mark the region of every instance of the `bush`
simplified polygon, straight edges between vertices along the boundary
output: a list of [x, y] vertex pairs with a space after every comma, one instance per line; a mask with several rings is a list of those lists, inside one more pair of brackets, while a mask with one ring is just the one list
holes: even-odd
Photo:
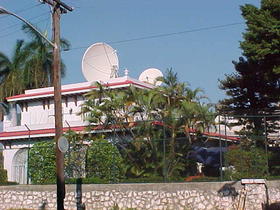
[[265, 151], [262, 150], [257, 148], [242, 149], [240, 146], [236, 148], [229, 151], [225, 154], [225, 160], [231, 167], [228, 168], [225, 172], [225, 177], [232, 180], [238, 180], [244, 178], [265, 178], [267, 174], [266, 174], [268, 169], [267, 166], [266, 156]]
[[7, 171], [5, 169], [1, 168], [0, 169], [0, 184], [4, 184], [8, 182], [7, 177]]
[[103, 139], [99, 139], [94, 141], [93, 142], [88, 149], [87, 158], [87, 178], [98, 178], [105, 181], [114, 182], [118, 182], [123, 176], [124, 175], [123, 170], [123, 160], [117, 148], [111, 143]]
[[51, 184], [56, 182], [56, 173], [55, 156], [54, 141], [48, 141], [46, 142], [39, 142], [33, 145], [29, 152], [29, 176], [31, 179], [31, 183], [34, 184]]
[[[107, 184], [110, 182], [107, 180], [101, 179], [97, 177], [94, 177], [90, 178], [82, 178], [82, 184]], [[68, 184], [76, 184], [77, 182], [77, 178], [69, 178], [65, 180], [65, 183]]]
[[133, 178], [129, 178], [121, 180], [121, 183], [161, 183], [165, 182], [164, 178], [159, 176], [155, 176], [151, 177], [145, 177]]
[[[68, 137], [72, 146], [69, 151], [65, 155], [65, 175], [69, 177], [66, 181], [66, 183], [76, 183], [76, 179], [73, 177], [83, 177], [85, 169], [84, 165], [86, 161], [86, 178], [82, 181], [85, 183], [107, 183], [118, 182], [123, 176], [123, 160], [117, 148], [111, 143], [103, 139], [100, 139], [93, 141], [86, 151], [86, 147], [75, 144], [75, 139], [72, 139]], [[48, 141], [46, 142], [38, 142], [29, 150], [29, 175], [32, 184], [51, 184], [56, 183], [56, 171], [54, 141]]]

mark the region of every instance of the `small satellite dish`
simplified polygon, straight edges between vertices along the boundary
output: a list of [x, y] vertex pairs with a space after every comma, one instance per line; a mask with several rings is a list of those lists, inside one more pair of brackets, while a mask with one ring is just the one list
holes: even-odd
[[63, 153], [66, 153], [69, 148], [69, 143], [66, 137], [63, 136], [59, 138], [58, 141], [58, 146], [59, 150]]
[[90, 82], [95, 81], [102, 81], [107, 80], [111, 78], [115, 78], [118, 76], [117, 73], [119, 68], [119, 64], [118, 57], [116, 51], [112, 47], [105, 43], [96, 43], [92, 45], [86, 50], [86, 51], [83, 56], [82, 63], [82, 71], [84, 76], [86, 80]]
[[140, 81], [144, 82], [149, 83], [156, 86], [160, 86], [162, 83], [161, 81], [157, 81], [155, 80], [159, 77], [163, 77], [163, 76], [162, 72], [158, 69], [154, 68], [149, 68], [145, 70], [140, 74], [139, 79]]

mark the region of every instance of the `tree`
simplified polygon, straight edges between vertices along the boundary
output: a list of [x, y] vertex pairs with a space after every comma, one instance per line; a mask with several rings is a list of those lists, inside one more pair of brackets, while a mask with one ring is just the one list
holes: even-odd
[[[210, 106], [200, 102], [201, 96], [200, 97], [201, 89], [192, 90], [184, 83], [178, 81], [177, 74], [170, 69], [163, 78], [159, 78], [164, 82], [162, 86], [151, 89], [137, 89], [133, 87], [122, 90], [110, 89], [98, 84], [96, 89], [86, 95], [86, 100], [81, 109], [81, 113], [90, 124], [89, 129], [102, 125], [102, 129], [112, 129], [113, 135], [117, 136], [118, 144], [127, 166], [127, 175], [131, 177], [145, 177], [164, 174], [165, 177], [177, 177], [182, 175], [186, 172], [187, 160], [186, 156], [190, 146], [191, 140], [185, 141], [190, 135], [190, 129], [196, 129], [209, 126], [210, 120], [206, 116], [211, 114], [210, 110]], [[178, 138], [183, 137], [187, 131], [189, 135], [183, 140], [177, 141]], [[207, 125], [203, 126], [203, 119], [208, 119]]]
[[[185, 83], [179, 82], [176, 72], [175, 74], [170, 68], [166, 73], [166, 76], [159, 79], [163, 82], [162, 86], [158, 87], [158, 91], [161, 98], [159, 101], [159, 113], [164, 124], [167, 135], [170, 139], [168, 143], [166, 163], [166, 176], [169, 177], [176, 176], [185, 171], [184, 165], [187, 165], [186, 160], [187, 159], [185, 155], [190, 148], [192, 141], [191, 131], [196, 132], [202, 131], [201, 128], [208, 126], [210, 122], [207, 122], [207, 126], [203, 126], [205, 125], [204, 121], [207, 117], [212, 115], [212, 124], [214, 121], [214, 116], [211, 112], [209, 104], [203, 104], [200, 99], [207, 98], [200, 94], [204, 92], [199, 88], [193, 90]], [[177, 141], [178, 138], [182, 137], [182, 133], [184, 133], [188, 142]]]
[[226, 171], [225, 172], [225, 176], [230, 179], [233, 180], [239, 180], [243, 178], [264, 178], [268, 175], [267, 172], [268, 171], [265, 151], [259, 148], [251, 147], [246, 149], [239, 145], [237, 148], [233, 148], [226, 153], [225, 154], [225, 161], [232, 167], [228, 167]]
[[[5, 98], [11, 96], [23, 93], [25, 89], [31, 89], [52, 86], [52, 46], [47, 42], [33, 29], [27, 25], [23, 25], [22, 29], [31, 37], [31, 41], [27, 42], [23, 40], [18, 40], [16, 44], [15, 48], [10, 58], [0, 51], [0, 102], [4, 103]], [[70, 44], [67, 40], [61, 38], [61, 49], [65, 49], [69, 48]], [[62, 77], [65, 73], [65, 65], [61, 61]], [[0, 115], [4, 115], [3, 109], [0, 109]]]
[[[18, 94], [22, 94], [25, 89], [39, 88], [43, 87], [52, 86], [52, 46], [41, 37], [35, 30], [31, 28], [27, 25], [23, 25], [23, 30], [31, 37], [31, 41], [27, 42], [23, 40], [18, 40], [16, 44], [15, 48], [12, 54], [11, 58], [0, 52], [0, 101], [3, 101], [5, 97], [12, 96]], [[61, 38], [61, 48], [64, 49], [69, 48], [70, 44], [67, 40]], [[64, 76], [65, 66], [62, 62], [62, 76]]]
[[[237, 61], [233, 61], [236, 73], [227, 74], [224, 80], [220, 80], [220, 89], [225, 90], [228, 97], [220, 102], [220, 111], [233, 115], [253, 115], [274, 114], [279, 107], [280, 95], [280, 35], [279, 31], [280, 21], [280, 0], [262, 0], [260, 8], [247, 4], [241, 7], [242, 15], [246, 22], [247, 27], [246, 31], [243, 35], [244, 40], [239, 44], [243, 52], [243, 56]], [[244, 129], [256, 135], [261, 135], [264, 131], [263, 122], [261, 118], [239, 118], [237, 125], [243, 125]], [[269, 119], [269, 127], [273, 129], [276, 118], [272, 119]]]
[[11, 59], [10, 60], [7, 56], [0, 52], [0, 78], [1, 82], [0, 87], [0, 101], [3, 101], [5, 97], [11, 96], [13, 95], [20, 94], [24, 91], [25, 87], [25, 83], [23, 77], [23, 73], [26, 66], [25, 65], [29, 57], [29, 52], [26, 48], [25, 50], [24, 44], [25, 44], [23, 40], [18, 40], [15, 47], [14, 51], [13, 51]]
[[[53, 83], [52, 64], [53, 54], [52, 56], [53, 47], [34, 30], [34, 29], [27, 25], [23, 25], [22, 30], [32, 39], [26, 43], [25, 48], [29, 50], [30, 56], [26, 63], [26, 67], [24, 73], [24, 79], [27, 89], [43, 87], [51, 86]], [[69, 49], [70, 45], [69, 41], [65, 39], [61, 39], [61, 50]], [[61, 70], [62, 78], [65, 74], [66, 67], [63, 62], [61, 62]]]

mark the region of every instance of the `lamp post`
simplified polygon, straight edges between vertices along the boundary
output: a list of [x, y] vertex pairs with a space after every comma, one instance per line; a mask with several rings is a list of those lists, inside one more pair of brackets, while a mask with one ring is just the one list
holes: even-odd
[[29, 26], [34, 30], [44, 39], [51, 45], [54, 47], [52, 48], [57, 48], [56, 45], [49, 40], [38, 30], [30, 23], [26, 20], [20, 16], [16, 15], [18, 14], [13, 13], [10, 11], [9, 11], [6, 9], [0, 6], [0, 14], [4, 14], [11, 15], [15, 17], [23, 22]]
[[6, 14], [11, 15], [22, 21], [33, 29], [45, 40], [53, 47], [53, 75], [54, 97], [55, 121], [55, 133], [56, 149], [55, 147], [56, 153], [56, 164], [57, 186], [57, 209], [64, 210], [65, 187], [64, 176], [64, 157], [63, 153], [59, 150], [58, 145], [58, 139], [62, 136], [63, 132], [62, 115], [62, 111], [61, 88], [61, 71], [60, 66], [61, 68], [60, 49], [60, 14], [61, 10], [59, 0], [55, 0], [53, 3], [53, 42], [47, 39], [44, 35], [25, 19], [13, 13], [2, 7], [0, 7], [0, 14]]

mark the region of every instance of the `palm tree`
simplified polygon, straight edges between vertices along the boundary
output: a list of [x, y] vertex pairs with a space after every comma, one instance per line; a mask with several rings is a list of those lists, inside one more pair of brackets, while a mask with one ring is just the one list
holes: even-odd
[[25, 84], [23, 74], [24, 71], [26, 66], [26, 62], [29, 58], [29, 52], [24, 46], [24, 41], [22, 40], [18, 40], [15, 47], [14, 51], [13, 51], [11, 59], [10, 59], [4, 54], [0, 52], [0, 78], [1, 82], [0, 87], [0, 101], [3, 101], [5, 97], [8, 97], [13, 95], [20, 94], [23, 92], [25, 88]]
[[[117, 135], [121, 130], [124, 134], [118, 137], [124, 138], [124, 141], [118, 142], [118, 146], [122, 148], [124, 159], [127, 160], [127, 173], [133, 176], [149, 176], [163, 173], [168, 177], [180, 176], [186, 169], [187, 161], [183, 154], [187, 154], [188, 148], [192, 142], [190, 136], [189, 128], [194, 127], [197, 129], [204, 126], [203, 120], [207, 119], [207, 126], [210, 122], [207, 117], [209, 106], [199, 102], [202, 97], [200, 97], [201, 90], [197, 88], [193, 90], [189, 88], [187, 84], [178, 82], [177, 74], [170, 70], [166, 73], [166, 77], [160, 78], [163, 82], [163, 85], [150, 90], [144, 89], [137, 89], [133, 87], [124, 90], [104, 88], [101, 84], [97, 84], [97, 89], [87, 94], [87, 99], [83, 105], [81, 111], [87, 118], [90, 123], [95, 125], [100, 124], [107, 126], [109, 124], [117, 125], [118, 130]], [[136, 115], [141, 118], [136, 123], [137, 127], [128, 127], [131, 118], [135, 119]], [[155, 127], [153, 121], [164, 120], [163, 128]], [[190, 140], [177, 142], [177, 138], [185, 134]], [[126, 139], [129, 132], [133, 141]], [[159, 141], [165, 134], [167, 138], [163, 141]], [[163, 148], [165, 148], [166, 154], [163, 153]]]
[[[5, 99], [7, 97], [23, 93], [25, 89], [39, 88], [53, 85], [52, 84], [52, 46], [43, 39], [35, 30], [31, 28], [27, 25], [23, 25], [23, 30], [32, 38], [30, 42], [27, 43], [22, 40], [18, 40], [10, 58], [4, 54], [5, 53], [0, 52], [0, 102], [2, 103]], [[70, 45], [68, 41], [62, 38], [61, 43], [61, 49], [69, 48]], [[65, 70], [65, 65], [61, 61], [62, 76], [64, 76]], [[0, 109], [1, 116], [3, 114], [3, 109]]]
[[[52, 71], [52, 61], [53, 57], [52, 52], [52, 46], [35, 31], [34, 29], [27, 25], [23, 25], [22, 29], [26, 34], [30, 36], [31, 40], [24, 47], [30, 51], [30, 58], [26, 64], [26, 67], [24, 73], [24, 77], [26, 85], [26, 88], [34, 88], [50, 86], [53, 84]], [[65, 39], [61, 39], [61, 49], [69, 49], [70, 45], [69, 41]], [[65, 65], [61, 61], [61, 72], [62, 78], [65, 74]]]

